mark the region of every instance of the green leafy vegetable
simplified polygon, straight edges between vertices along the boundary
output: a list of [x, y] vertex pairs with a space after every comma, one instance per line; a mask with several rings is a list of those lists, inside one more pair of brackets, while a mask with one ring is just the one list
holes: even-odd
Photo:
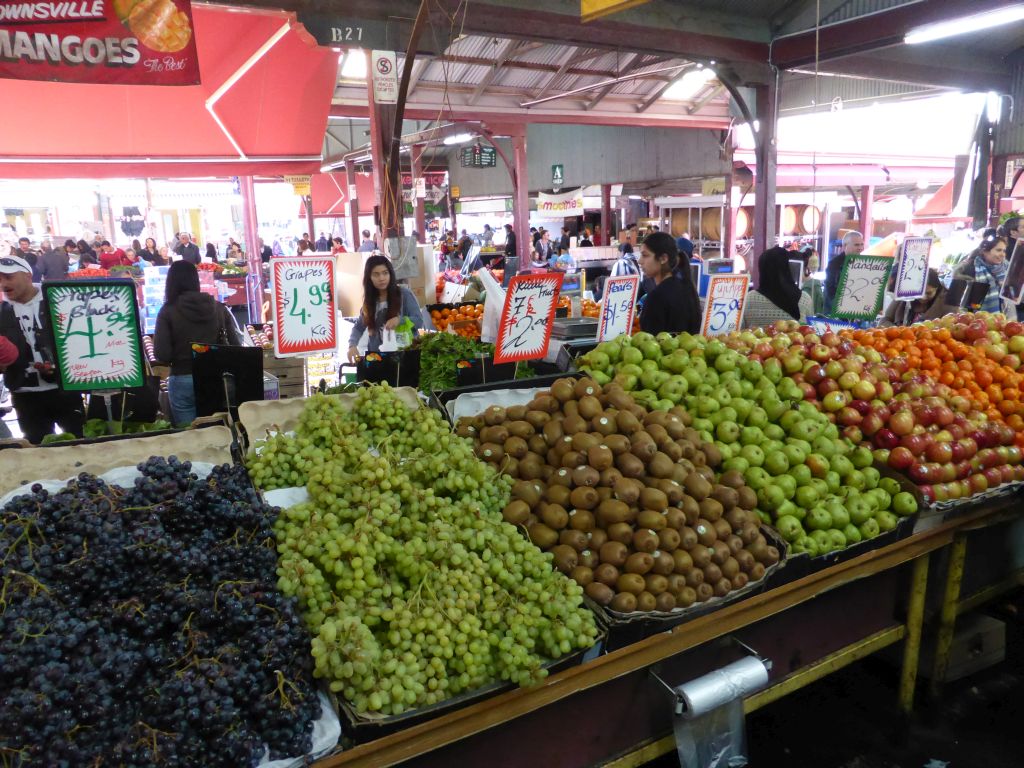
[[474, 359], [481, 355], [492, 356], [494, 351], [493, 345], [472, 340], [450, 333], [434, 333], [417, 337], [413, 346], [421, 351], [420, 366], [420, 390], [426, 392], [454, 388], [457, 382], [457, 366], [460, 361]]

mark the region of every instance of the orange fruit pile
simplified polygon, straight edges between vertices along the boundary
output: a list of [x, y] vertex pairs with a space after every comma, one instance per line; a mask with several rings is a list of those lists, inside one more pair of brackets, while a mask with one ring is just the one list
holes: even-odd
[[452, 331], [467, 338], [480, 339], [480, 321], [483, 316], [484, 304], [468, 304], [463, 305], [431, 310], [431, 319], [436, 329], [441, 332], [448, 330], [450, 326]]

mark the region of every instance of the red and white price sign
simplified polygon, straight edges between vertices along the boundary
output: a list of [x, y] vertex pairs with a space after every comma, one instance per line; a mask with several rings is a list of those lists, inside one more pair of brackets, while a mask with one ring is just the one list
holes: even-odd
[[740, 329], [742, 321], [749, 281], [748, 275], [715, 275], [710, 278], [700, 331], [703, 336], [714, 336], [729, 333]]
[[597, 338], [598, 342], [609, 340], [630, 332], [632, 328], [640, 276], [632, 275], [610, 277], [605, 283], [603, 299]]
[[547, 354], [551, 332], [563, 275], [556, 272], [545, 274], [517, 275], [510, 280], [501, 317], [495, 348], [494, 363], [499, 364], [542, 358]]
[[272, 281], [275, 316], [274, 352], [277, 357], [298, 356], [335, 350], [337, 344], [335, 300], [334, 261], [330, 258], [280, 258], [272, 261]]

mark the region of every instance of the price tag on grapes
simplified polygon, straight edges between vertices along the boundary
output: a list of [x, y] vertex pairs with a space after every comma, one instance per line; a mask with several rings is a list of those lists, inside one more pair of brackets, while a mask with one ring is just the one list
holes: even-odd
[[872, 320], [876, 318], [882, 307], [886, 287], [894, 259], [891, 257], [860, 255], [846, 257], [840, 277], [831, 315], [840, 318], [862, 320]]
[[898, 300], [905, 300], [916, 299], [924, 296], [927, 285], [928, 261], [933, 238], [927, 237], [906, 237], [903, 242], [900, 250], [899, 263], [895, 287], [895, 295]]
[[272, 260], [273, 273], [272, 279], [276, 326], [274, 337], [274, 352], [277, 357], [298, 356], [334, 350], [337, 344], [335, 300], [334, 261], [329, 258], [283, 258]]
[[598, 342], [609, 340], [631, 332], [639, 283], [639, 277], [635, 275], [610, 277], [605, 284], [602, 306], [597, 338]]
[[562, 282], [562, 273], [519, 275], [512, 278], [507, 290], [495, 347], [494, 364], [511, 363], [544, 357], [547, 353], [558, 297]]
[[42, 381], [46, 381], [46, 366], [55, 363], [60, 387], [67, 391], [92, 391], [144, 386], [145, 381], [135, 284], [129, 279], [98, 279], [91, 280], [46, 281], [42, 287], [55, 343], [56, 360], [45, 360], [37, 365], [35, 371]]
[[710, 277], [701, 326], [701, 334], [707, 336], [716, 336], [739, 330], [742, 322], [749, 281], [748, 275], [723, 274]]

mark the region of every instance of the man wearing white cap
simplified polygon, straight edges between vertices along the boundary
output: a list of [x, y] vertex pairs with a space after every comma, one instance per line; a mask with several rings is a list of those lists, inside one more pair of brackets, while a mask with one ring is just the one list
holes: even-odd
[[0, 287], [6, 300], [0, 303], [0, 334], [17, 347], [18, 359], [6, 368], [4, 375], [23, 435], [32, 443], [38, 443], [58, 425], [66, 432], [81, 436], [84, 420], [81, 395], [60, 390], [56, 383], [53, 342], [48, 320], [42, 310], [42, 295], [38, 287], [32, 283], [32, 268], [21, 256], [0, 256]]

